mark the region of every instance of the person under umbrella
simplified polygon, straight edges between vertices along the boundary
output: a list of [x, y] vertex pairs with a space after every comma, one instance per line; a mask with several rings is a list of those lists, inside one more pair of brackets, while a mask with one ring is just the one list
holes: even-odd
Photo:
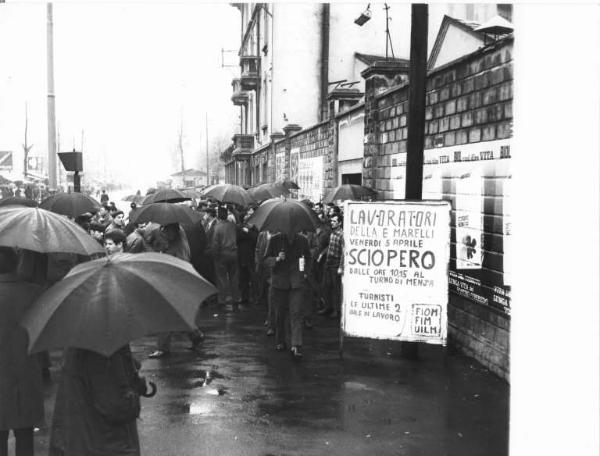
[[18, 324], [22, 317], [42, 291], [42, 287], [18, 278], [17, 273], [18, 258], [15, 251], [8, 247], [0, 247], [0, 455], [8, 455], [8, 437], [11, 429], [16, 439], [16, 454], [20, 456], [34, 456], [34, 426], [40, 426], [44, 418], [44, 404], [42, 378], [42, 371], [35, 356], [27, 355], [27, 333]]
[[294, 358], [298, 359], [302, 357], [302, 335], [303, 309], [307, 283], [307, 269], [311, 263], [311, 255], [308, 240], [300, 234], [291, 234], [277, 233], [270, 240], [267, 248], [266, 255], [272, 265], [271, 286], [272, 300], [276, 310], [275, 349], [280, 352], [286, 349], [287, 340], [289, 340], [291, 353]]
[[254, 257], [258, 234], [256, 227], [252, 224], [248, 224], [248, 220], [252, 215], [254, 210], [251, 206], [243, 217], [243, 223], [238, 227], [237, 236], [237, 243], [239, 266], [239, 278], [241, 298], [242, 302], [248, 304], [254, 304], [256, 297], [256, 292], [257, 288]]
[[123, 231], [125, 230], [125, 227], [124, 212], [120, 210], [116, 210], [112, 215], [112, 219], [111, 223], [107, 226], [105, 232], [109, 232], [116, 229]]
[[101, 225], [104, 227], [104, 231], [110, 225], [112, 221], [112, 217], [110, 215], [108, 206], [104, 205], [99, 208], [97, 212], [93, 218], [92, 221]]
[[136, 456], [140, 454], [136, 422], [139, 411], [139, 395], [149, 396], [144, 380], [137, 375], [138, 364], [132, 359], [128, 343], [140, 337], [163, 331], [184, 331], [192, 328], [200, 303], [216, 290], [198, 275], [189, 264], [172, 256], [153, 253], [119, 254], [78, 265], [62, 280], [46, 291], [24, 315], [21, 324], [27, 331], [30, 353], [61, 347], [70, 347], [66, 354], [63, 373], [57, 396], [50, 442], [50, 455], [111, 455]]
[[229, 302], [233, 303], [234, 308], [239, 305], [240, 300], [239, 291], [239, 271], [237, 241], [237, 232], [236, 225], [227, 219], [228, 213], [226, 207], [218, 207], [217, 214], [218, 221], [211, 235], [211, 252], [214, 257], [217, 280], [218, 296], [219, 304], [224, 306]]
[[65, 351], [63, 372], [57, 393], [50, 439], [49, 456], [90, 455], [140, 456], [140, 447], [136, 420], [139, 416], [141, 408], [138, 375], [140, 363], [133, 358], [128, 344], [109, 356], [104, 356], [89, 350], [78, 348], [70, 348]]
[[123, 253], [125, 248], [126, 241], [126, 237], [123, 231], [119, 229], [114, 229], [111, 231], [109, 231], [104, 234], [104, 244], [106, 251], [108, 255], [112, 255], [118, 253]]
[[[154, 241], [151, 245], [152, 250], [173, 256], [187, 262], [191, 262], [191, 251], [185, 230], [177, 223], [160, 226], [153, 236]], [[148, 358], [161, 358], [170, 354], [170, 349], [173, 332], [161, 333], [157, 338], [157, 350], [150, 354]], [[204, 337], [201, 331], [195, 327], [195, 331], [185, 333], [191, 342], [190, 350], [196, 350]]]

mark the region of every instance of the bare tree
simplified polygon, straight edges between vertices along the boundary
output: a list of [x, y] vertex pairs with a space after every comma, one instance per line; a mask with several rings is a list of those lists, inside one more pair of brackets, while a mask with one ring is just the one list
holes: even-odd
[[24, 153], [23, 163], [24, 165], [23, 172], [24, 178], [24, 182], [26, 179], [28, 174], [27, 169], [28, 171], [28, 160], [30, 151], [34, 144], [28, 145], [28, 106], [26, 102], [25, 107], [25, 123], [24, 142], [22, 145]]
[[180, 160], [180, 164], [182, 177], [182, 183], [183, 181], [185, 187], [185, 162], [184, 158], [183, 139], [183, 115], [181, 115], [180, 121], [180, 125], [178, 135], [178, 151]]

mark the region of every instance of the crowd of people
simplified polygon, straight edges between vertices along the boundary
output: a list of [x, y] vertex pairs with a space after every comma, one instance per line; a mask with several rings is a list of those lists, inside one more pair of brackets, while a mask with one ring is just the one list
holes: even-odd
[[[244, 208], [207, 200], [183, 202], [198, 213], [197, 222], [188, 224], [136, 223], [133, 215], [139, 208], [132, 202], [126, 214], [102, 192], [102, 205], [97, 212], [81, 214], [74, 220], [105, 248], [106, 254], [153, 252], [168, 254], [190, 263], [200, 275], [216, 286], [218, 293], [211, 304], [230, 312], [244, 310], [265, 313], [265, 336], [274, 336], [274, 350], [288, 351], [295, 360], [303, 358], [303, 330], [312, 328], [317, 314], [335, 319], [340, 317], [341, 295], [341, 275], [343, 271], [343, 213], [339, 206], [303, 201], [317, 216], [319, 224], [315, 231], [299, 232], [293, 235], [259, 230], [251, 221], [256, 206]], [[140, 378], [138, 374], [140, 365], [133, 357], [127, 344], [108, 358], [86, 350], [69, 348], [64, 353], [62, 374], [55, 407], [50, 443], [50, 455], [90, 454], [90, 447], [99, 454], [139, 454], [136, 420], [139, 414]], [[0, 321], [0, 456], [8, 455], [7, 442], [10, 429], [15, 433], [17, 455], [33, 455], [33, 427], [43, 420], [42, 377], [49, 377], [49, 354], [27, 355], [27, 337], [23, 330], [14, 331], [22, 315], [43, 290], [66, 275], [73, 266], [88, 259], [74, 254], [50, 254], [40, 266], [41, 254], [0, 247], [0, 300], [16, 304], [2, 309], [3, 315]], [[157, 334], [156, 350], [148, 355], [151, 359], [170, 356], [172, 333]], [[200, 328], [187, 334], [192, 351], [201, 345], [204, 335]], [[4, 299], [18, 295], [18, 300]]]
[[[216, 304], [233, 311], [243, 308], [265, 308], [266, 335], [275, 337], [277, 351], [289, 348], [295, 358], [302, 358], [302, 328], [312, 328], [317, 314], [339, 319], [341, 300], [341, 275], [343, 271], [343, 216], [341, 208], [333, 204], [313, 203], [307, 199], [303, 201], [317, 216], [319, 224], [316, 230], [299, 232], [293, 237], [267, 231], [259, 232], [250, 219], [256, 206], [244, 208], [231, 204], [221, 204], [215, 201], [189, 202], [200, 215], [198, 222], [190, 225], [181, 224], [133, 223], [130, 216], [138, 209], [136, 203], [131, 203], [128, 215], [106, 200], [96, 214], [82, 214], [76, 221], [104, 246], [109, 254], [120, 252], [136, 253], [145, 252], [159, 252], [169, 254], [191, 263], [197, 272], [217, 287]], [[161, 335], [158, 339], [157, 348], [149, 357], [160, 358], [169, 355], [171, 335]], [[195, 334], [189, 334], [193, 349], [201, 342], [203, 335], [199, 328]]]

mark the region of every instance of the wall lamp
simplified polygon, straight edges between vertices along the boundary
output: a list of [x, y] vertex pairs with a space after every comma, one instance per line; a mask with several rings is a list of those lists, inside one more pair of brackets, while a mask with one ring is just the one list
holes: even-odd
[[368, 21], [371, 19], [372, 14], [370, 10], [370, 3], [369, 3], [365, 11], [361, 13], [361, 15], [354, 21], [356, 25], [362, 26]]

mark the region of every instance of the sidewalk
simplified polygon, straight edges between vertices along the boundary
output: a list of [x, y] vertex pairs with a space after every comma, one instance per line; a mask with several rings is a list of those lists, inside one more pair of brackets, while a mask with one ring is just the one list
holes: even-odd
[[[158, 394], [152, 399], [142, 399], [142, 415], [138, 425], [143, 455], [199, 456], [204, 455], [372, 455], [383, 456], [416, 455], [499, 456], [508, 454], [508, 433], [509, 385], [468, 358], [453, 354], [438, 346], [420, 346], [420, 361], [408, 361], [401, 358], [399, 343], [361, 339], [345, 339], [344, 360], [340, 360], [338, 332], [334, 320], [318, 318], [316, 328], [304, 331], [304, 359], [297, 363], [288, 354], [273, 351], [274, 338], [264, 336], [264, 308], [251, 308], [235, 313], [208, 308], [202, 311], [206, 339], [199, 354], [186, 350], [189, 343], [185, 337], [174, 339], [171, 356], [160, 360], [144, 359], [155, 347], [155, 339], [146, 338], [131, 345], [135, 355], [143, 361], [142, 373], [158, 385]], [[52, 384], [47, 387], [47, 423], [51, 423], [51, 415], [59, 369], [55, 353]], [[47, 454], [49, 431], [45, 427], [36, 434], [36, 454]]]

